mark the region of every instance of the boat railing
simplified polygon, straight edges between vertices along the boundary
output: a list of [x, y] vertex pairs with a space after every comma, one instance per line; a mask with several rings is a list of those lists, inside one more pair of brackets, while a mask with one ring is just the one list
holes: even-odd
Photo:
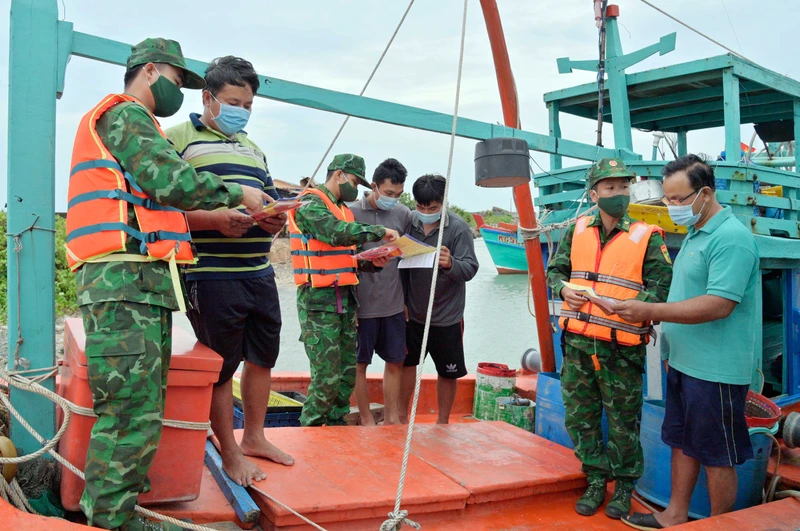
[[[709, 161], [714, 169], [717, 182], [717, 198], [722, 204], [730, 206], [735, 216], [755, 234], [795, 239], [800, 239], [800, 174], [782, 169], [746, 162]], [[540, 191], [536, 201], [536, 206], [555, 211], [576, 209], [581, 200], [589, 201], [586, 191], [586, 172], [589, 166], [584, 165], [551, 172], [546, 172], [534, 176], [534, 182]], [[630, 161], [629, 166], [640, 179], [660, 179], [664, 161]], [[681, 233], [686, 231], [669, 225], [665, 207], [651, 206], [644, 209], [632, 204], [632, 218], [638, 213], [661, 218], [665, 223], [660, 223], [668, 232]], [[651, 217], [647, 222], [656, 222]]]

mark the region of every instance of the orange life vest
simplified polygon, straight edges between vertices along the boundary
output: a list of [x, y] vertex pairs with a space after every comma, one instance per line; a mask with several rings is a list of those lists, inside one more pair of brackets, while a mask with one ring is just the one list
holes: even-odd
[[[642, 270], [646, 251], [653, 231], [658, 231], [663, 235], [663, 230], [658, 227], [641, 222], [632, 222], [628, 232], [620, 231], [601, 248], [599, 228], [587, 226], [592, 218], [586, 215], [577, 221], [573, 236], [570, 256], [571, 264], [571, 283], [593, 288], [599, 296], [620, 300], [633, 299], [643, 288]], [[652, 332], [651, 322], [628, 323], [616, 315], [608, 315], [595, 304], [587, 302], [577, 312], [570, 309], [566, 302], [562, 306], [560, 322], [561, 328], [573, 333], [626, 346], [633, 346], [648, 342], [648, 337]]]
[[[74, 271], [87, 262], [130, 261], [145, 261], [166, 260], [177, 271], [175, 263], [192, 263], [196, 261], [190, 245], [190, 236], [185, 214], [176, 208], [160, 205], [141, 190], [132, 177], [111, 154], [97, 134], [96, 125], [101, 116], [112, 107], [123, 102], [139, 102], [132, 95], [112, 94], [105, 98], [82, 118], [74, 144], [68, 198], [66, 249], [69, 267]], [[126, 254], [126, 238], [129, 235], [140, 241], [140, 255]], [[139, 231], [128, 225], [128, 208], [132, 204], [139, 226]], [[160, 134], [165, 136], [155, 118], [151, 116]]]
[[[313, 234], [303, 233], [299, 230], [295, 218], [295, 210], [288, 213], [292, 264], [294, 271], [295, 284], [301, 286], [310, 283], [313, 288], [358, 285], [357, 270], [357, 262], [354, 256], [357, 252], [355, 246], [334, 247], [314, 238]], [[348, 207], [344, 205], [340, 207], [333, 203], [326, 193], [322, 190], [308, 188], [300, 195], [315, 195], [321, 198], [329, 210], [340, 220], [347, 222], [354, 222], [354, 216]]]

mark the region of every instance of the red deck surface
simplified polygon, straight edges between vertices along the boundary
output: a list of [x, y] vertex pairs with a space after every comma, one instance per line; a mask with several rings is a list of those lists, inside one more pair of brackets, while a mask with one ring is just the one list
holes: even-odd
[[[422, 425], [415, 429], [411, 454], [420, 458], [469, 491], [469, 504], [526, 497], [535, 494], [569, 490], [585, 486], [585, 476], [581, 473], [580, 465], [569, 450], [553, 444], [542, 438], [501, 422], [483, 422], [470, 424], [458, 424], [446, 426]], [[383, 435], [402, 450], [405, 442], [405, 430], [403, 426], [393, 426], [382, 429]]]
[[711, 518], [700, 520], [671, 528], [677, 531], [726, 531], [733, 530], [794, 531], [800, 528], [800, 501], [796, 499], [785, 499], [775, 502]]
[[[494, 422], [443, 425], [421, 424], [415, 430], [402, 507], [416, 516], [441, 523], [455, 519], [466, 525], [465, 515], [477, 504], [495, 507], [486, 514], [496, 515], [508, 500], [525, 499], [538, 505], [541, 501], [566, 499], [570, 512], [585, 482], [579, 464], [570, 451], [517, 428]], [[393, 507], [406, 431], [405, 426], [379, 426], [375, 427], [319, 428], [292, 428], [270, 429], [268, 434], [272, 442], [283, 448], [291, 448], [296, 461], [294, 467], [286, 467], [261, 460], [259, 464], [269, 477], [259, 487], [331, 531], [342, 530], [375, 529]], [[296, 517], [256, 493], [254, 497], [263, 511], [260, 523], [264, 529], [286, 530], [303, 529]]]
[[[403, 451], [384, 437], [382, 432], [393, 427], [372, 427], [280, 428], [269, 430], [269, 440], [281, 448], [290, 449], [295, 461], [295, 466], [287, 467], [262, 460], [258, 462], [268, 477], [258, 487], [323, 526], [329, 522], [348, 521], [385, 516], [393, 508]], [[470, 493], [420, 458], [412, 456], [409, 460], [404, 496], [404, 501], [409, 510], [418, 513], [446, 511], [464, 508]], [[262, 510], [261, 524], [266, 530], [273, 524], [280, 527], [299, 523], [298, 519], [286, 510], [256, 494], [254, 498]]]
[[[603, 512], [588, 518], [576, 514], [573, 507], [585, 483], [578, 463], [569, 450], [504, 423], [475, 422], [470, 416], [474, 381], [460, 387], [450, 426], [442, 427], [427, 423], [435, 421], [435, 378], [425, 378], [419, 418], [420, 424], [415, 430], [403, 506], [425, 530], [524, 531], [536, 529], [585, 530], [630, 530], [627, 526], [606, 517]], [[295, 467], [286, 467], [263, 460], [259, 462], [269, 477], [259, 487], [331, 531], [375, 531], [393, 508], [406, 429], [397, 425], [373, 427], [319, 428], [276, 428], [265, 430], [269, 439], [295, 456]], [[792, 499], [681, 526], [674, 529], [794, 531], [800, 527], [800, 503]], [[204, 470], [200, 497], [194, 501], [152, 507], [161, 512], [201, 524], [224, 521], [236, 521], [235, 514], [208, 471]], [[0, 500], [0, 522], [14, 530], [76, 531], [85, 527], [58, 520], [23, 515]], [[257, 494], [253, 495], [263, 512], [259, 525], [266, 531], [303, 531], [312, 529], [281, 508]], [[279, 375], [275, 388], [300, 391], [308, 375]], [[519, 377], [517, 383], [525, 397], [535, 398], [536, 375]], [[370, 375], [370, 389], [373, 401], [380, 402], [380, 378]], [[797, 464], [800, 454], [797, 450], [784, 453], [784, 464]], [[790, 470], [781, 469], [781, 475], [791, 478]], [[633, 510], [644, 511], [635, 502]]]
[[[577, 515], [573, 509], [584, 482], [577, 463], [570, 451], [509, 425], [483, 422], [446, 426], [420, 425], [415, 432], [403, 506], [426, 531], [524, 531], [540, 529], [580, 531], [631, 529], [601, 513], [588, 518]], [[403, 428], [395, 426], [377, 427], [287, 428], [267, 429], [270, 440], [293, 453], [297, 462], [293, 468], [260, 461], [269, 478], [258, 486], [331, 531], [375, 531], [392, 509], [402, 453]], [[773, 531], [793, 531], [800, 527], [800, 504], [795, 499], [782, 501], [692, 523], [674, 529]], [[235, 521], [234, 513], [206, 470], [200, 497], [196, 501], [153, 507], [158, 511], [199, 523]], [[5, 528], [23, 531], [76, 531], [87, 528], [66, 522], [22, 514], [0, 500], [0, 520]], [[255, 498], [264, 512], [259, 523], [265, 531], [303, 531], [312, 529], [256, 493]], [[644, 510], [634, 503], [634, 510]]]

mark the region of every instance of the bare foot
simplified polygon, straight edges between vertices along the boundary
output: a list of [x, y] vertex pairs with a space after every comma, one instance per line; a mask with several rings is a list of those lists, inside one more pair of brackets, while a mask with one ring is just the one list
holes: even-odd
[[250, 487], [254, 481], [263, 481], [267, 476], [256, 464], [247, 459], [240, 449], [236, 447], [235, 451], [222, 453], [221, 456], [223, 463], [223, 469], [232, 481], [241, 486]]
[[243, 439], [240, 445], [241, 450], [245, 456], [260, 457], [265, 458], [279, 464], [290, 466], [294, 464], [294, 459], [288, 454], [282, 451], [268, 441], [262, 437], [252, 441]]
[[374, 418], [370, 417], [369, 418], [365, 417], [362, 416], [360, 420], [361, 420], [361, 425], [366, 426], [375, 426], [376, 424], [374, 420]]

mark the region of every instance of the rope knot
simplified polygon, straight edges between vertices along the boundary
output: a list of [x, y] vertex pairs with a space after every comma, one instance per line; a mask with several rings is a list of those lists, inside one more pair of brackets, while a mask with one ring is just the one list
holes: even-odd
[[404, 510], [398, 510], [400, 511], [387, 513], [389, 518], [380, 526], [380, 531], [399, 531], [404, 524], [417, 530], [421, 530], [421, 525], [409, 519], [408, 518], [408, 511]]

